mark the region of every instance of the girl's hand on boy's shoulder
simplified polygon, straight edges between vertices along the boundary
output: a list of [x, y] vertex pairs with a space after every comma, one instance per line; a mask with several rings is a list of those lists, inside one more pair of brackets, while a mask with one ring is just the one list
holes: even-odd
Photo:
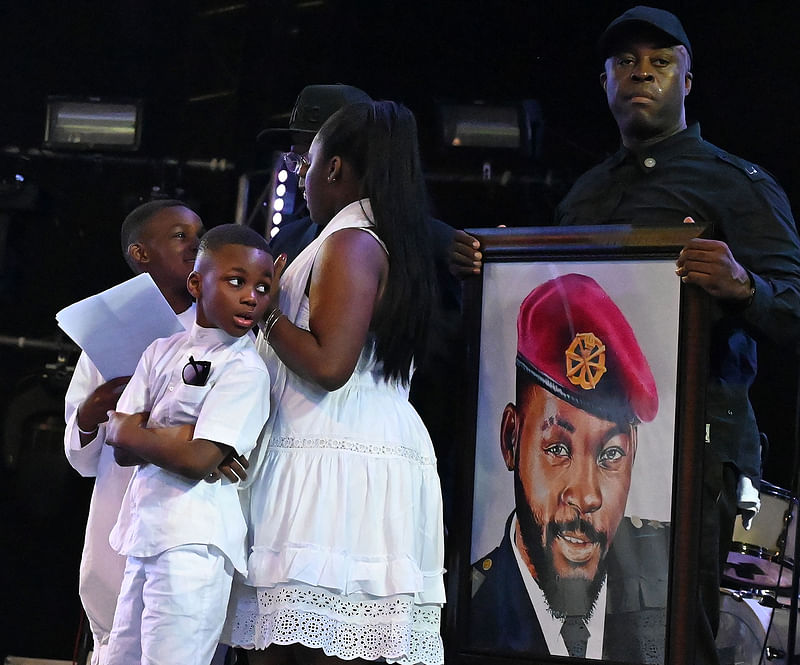
[[269, 312], [279, 305], [280, 288], [280, 280], [287, 263], [288, 258], [286, 253], [282, 253], [275, 259], [272, 280], [269, 293], [270, 304], [267, 309], [267, 312]]

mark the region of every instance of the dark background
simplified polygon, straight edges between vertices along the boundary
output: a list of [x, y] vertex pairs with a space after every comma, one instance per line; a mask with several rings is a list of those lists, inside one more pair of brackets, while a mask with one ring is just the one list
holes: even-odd
[[[549, 225], [554, 207], [578, 175], [616, 149], [618, 138], [598, 81], [602, 65], [595, 51], [596, 36], [631, 3], [551, 0], [461, 1], [231, 0], [114, 0], [0, 2], [0, 336], [62, 343], [53, 317], [60, 308], [129, 277], [118, 246], [119, 223], [130, 208], [153, 191], [187, 196], [209, 226], [234, 220], [239, 176], [264, 167], [267, 149], [256, 149], [254, 137], [265, 126], [284, 126], [297, 93], [306, 84], [341, 82], [359, 86], [374, 97], [401, 100], [417, 114], [435, 214], [455, 227]], [[0, 344], [0, 407], [2, 434], [0, 561], [3, 615], [0, 654], [70, 658], [79, 619], [76, 578], [90, 483], [68, 469], [61, 450], [63, 394], [74, 355], [52, 349], [18, 348]], [[681, 16], [694, 49], [694, 87], [687, 104], [690, 119], [701, 120], [705, 138], [772, 171], [797, 207], [800, 196], [798, 90], [800, 66], [796, 45], [800, 18], [796, 2], [736, 1], [658, 3]], [[47, 95], [140, 98], [145, 103], [142, 149], [134, 156], [41, 152]], [[525, 99], [537, 100], [545, 117], [540, 150], [534, 160], [499, 151], [457, 152], [443, 148], [438, 138], [437, 103], [513, 103]], [[798, 363], [790, 351], [762, 345], [760, 378], [753, 397], [772, 448], [765, 475], [770, 482], [793, 490]], [[189, 159], [208, 164], [212, 158], [225, 158], [228, 170], [191, 166]], [[493, 180], [480, 182], [483, 161], [491, 161]]]

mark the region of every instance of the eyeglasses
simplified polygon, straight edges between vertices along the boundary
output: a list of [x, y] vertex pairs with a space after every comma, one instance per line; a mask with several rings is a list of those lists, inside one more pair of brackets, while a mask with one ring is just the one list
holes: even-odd
[[294, 152], [288, 152], [283, 155], [284, 162], [288, 171], [297, 175], [301, 175], [302, 168], [311, 166], [307, 156], [307, 153], [301, 154]]
[[193, 386], [205, 386], [210, 374], [211, 366], [211, 361], [197, 361], [190, 354], [189, 361], [184, 367], [182, 371], [182, 377], [185, 384]]

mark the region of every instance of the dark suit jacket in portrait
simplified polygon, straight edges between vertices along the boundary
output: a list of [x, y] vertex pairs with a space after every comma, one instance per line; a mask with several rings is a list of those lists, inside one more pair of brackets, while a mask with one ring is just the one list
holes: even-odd
[[[626, 516], [621, 522], [608, 553], [605, 629], [603, 639], [603, 659], [620, 661], [664, 664], [665, 651], [670, 533], [669, 525], [661, 522], [632, 520]], [[498, 652], [516, 652], [534, 656], [550, 655], [545, 638], [527, 592], [512, 549], [509, 533], [514, 512], [507, 521], [501, 545], [472, 565], [472, 598], [470, 606], [470, 647]]]

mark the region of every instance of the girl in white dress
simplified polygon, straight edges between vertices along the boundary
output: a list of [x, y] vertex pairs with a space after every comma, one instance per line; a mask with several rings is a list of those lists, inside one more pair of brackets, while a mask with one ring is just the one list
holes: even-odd
[[268, 315], [257, 343], [273, 377], [272, 414], [255, 457], [249, 496], [251, 550], [246, 584], [236, 586], [225, 637], [248, 650], [249, 663], [323, 663], [357, 659], [436, 665], [444, 661], [438, 623], [444, 598], [441, 494], [433, 447], [425, 427], [407, 399], [413, 362], [426, 352], [436, 289], [424, 189], [414, 117], [408, 109], [391, 101], [345, 106], [322, 125], [301, 168], [311, 219], [324, 227], [318, 238], [299, 255], [280, 279], [279, 309]]

